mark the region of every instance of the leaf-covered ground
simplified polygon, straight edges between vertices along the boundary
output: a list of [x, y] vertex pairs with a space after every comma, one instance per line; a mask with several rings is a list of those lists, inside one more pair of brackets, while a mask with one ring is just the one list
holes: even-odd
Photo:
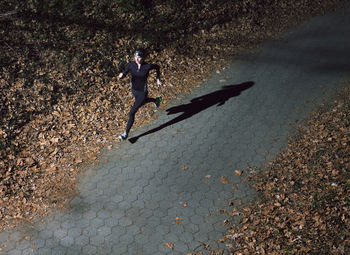
[[233, 210], [241, 214], [241, 226], [232, 225], [222, 242], [225, 242], [231, 254], [350, 254], [350, 222], [349, 218], [350, 212], [350, 177], [349, 173], [350, 165], [350, 85], [348, 85], [331, 104], [325, 105], [313, 113], [303, 126], [299, 126], [297, 135], [291, 138], [288, 145], [288, 149], [279, 154], [260, 175], [253, 177], [256, 189], [261, 196], [261, 200], [240, 210]]
[[[177, 95], [189, 92], [193, 86], [197, 86], [213, 72], [222, 68], [240, 51], [255, 47], [265, 39], [276, 35], [313, 15], [324, 12], [342, 4], [343, 0], [331, 0], [325, 1], [303, 0], [290, 1], [286, 0], [202, 1], [187, 0], [180, 11], [176, 5], [164, 3], [153, 6], [152, 18], [146, 19], [147, 13], [127, 13], [117, 5], [101, 6], [105, 1], [85, 1], [91, 5], [84, 5], [78, 18], [68, 12], [40, 12], [35, 6], [36, 1], [7, 1], [1, 3], [1, 9], [9, 11], [0, 15], [0, 167], [0, 227], [10, 226], [47, 214], [51, 209], [62, 206], [74, 194], [80, 170], [88, 164], [96, 161], [102, 148], [109, 148], [116, 145], [116, 138], [125, 127], [128, 112], [133, 100], [127, 79], [120, 81], [116, 78], [118, 73], [131, 58], [133, 50], [144, 47], [149, 53], [148, 61], [160, 64], [165, 87], [159, 89], [150, 81], [150, 93], [163, 96], [163, 106]], [[144, 124], [157, 116], [155, 111], [147, 107], [136, 120], [135, 127]], [[144, 27], [146, 32], [139, 30], [140, 25]], [[323, 197], [317, 192], [317, 199]]]

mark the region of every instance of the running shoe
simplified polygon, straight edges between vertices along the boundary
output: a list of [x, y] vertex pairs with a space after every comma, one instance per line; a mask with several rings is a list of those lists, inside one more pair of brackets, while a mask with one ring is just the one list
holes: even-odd
[[154, 104], [156, 109], [157, 108], [159, 107], [162, 100], [162, 98], [163, 97], [159, 96], [157, 97], [156, 98], [156, 102]]
[[126, 140], [128, 136], [125, 130], [119, 137], [121, 138], [119, 139]]

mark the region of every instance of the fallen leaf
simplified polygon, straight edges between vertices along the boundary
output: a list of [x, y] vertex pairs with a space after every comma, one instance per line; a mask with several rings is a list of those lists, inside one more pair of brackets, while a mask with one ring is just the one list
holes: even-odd
[[180, 222], [184, 219], [181, 217], [176, 217], [175, 219], [177, 224], [179, 225], [183, 224]]
[[224, 184], [229, 184], [229, 182], [227, 178], [223, 176], [220, 178], [220, 181]]
[[240, 176], [242, 175], [243, 171], [241, 170], [235, 170], [235, 173]]
[[81, 158], [76, 158], [75, 161], [76, 164], [82, 163], [83, 161], [83, 159]]
[[174, 244], [170, 242], [167, 242], [166, 244], [165, 242], [165, 246], [171, 249], [174, 249]]
[[227, 240], [226, 237], [224, 237], [220, 239], [219, 238], [218, 242], [223, 243]]
[[50, 141], [55, 144], [56, 143], [60, 142], [59, 141], [59, 138], [55, 138], [55, 137], [50, 140]]
[[231, 211], [227, 214], [232, 217], [234, 216], [238, 216], [241, 214], [239, 212]]

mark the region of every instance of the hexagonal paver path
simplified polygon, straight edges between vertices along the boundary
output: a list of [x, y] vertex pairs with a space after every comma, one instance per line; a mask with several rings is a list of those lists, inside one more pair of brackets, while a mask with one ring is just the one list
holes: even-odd
[[[73, 199], [69, 212], [57, 212], [45, 219], [29, 226], [22, 226], [0, 233], [0, 254], [95, 254], [131, 255], [180, 254], [202, 250], [203, 243], [214, 249], [221, 248], [217, 241], [225, 231], [223, 224], [228, 215], [221, 210], [228, 209], [231, 200], [236, 204], [254, 199], [255, 195], [251, 187], [245, 181], [245, 174], [239, 176], [233, 171], [250, 166], [261, 166], [276, 155], [286, 145], [287, 133], [293, 130], [290, 125], [307, 116], [313, 107], [329, 96], [332, 90], [342, 87], [341, 79], [350, 68], [350, 20], [349, 9], [343, 9], [325, 16], [315, 17], [298, 28], [283, 35], [281, 40], [268, 42], [255, 52], [241, 56], [228, 67], [188, 95], [172, 103], [167, 112], [160, 112], [158, 119], [149, 125], [133, 131], [131, 139], [134, 143], [125, 140], [117, 150], [108, 152], [97, 167], [91, 167], [79, 184], [80, 195]], [[165, 243], [173, 243], [173, 249], [168, 248]]]

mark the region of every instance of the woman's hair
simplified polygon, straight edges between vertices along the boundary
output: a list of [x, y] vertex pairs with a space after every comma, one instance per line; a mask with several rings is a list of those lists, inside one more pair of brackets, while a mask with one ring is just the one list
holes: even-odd
[[145, 57], [144, 56], [144, 55], [143, 51], [139, 50], [136, 50], [135, 52], [135, 56]]

